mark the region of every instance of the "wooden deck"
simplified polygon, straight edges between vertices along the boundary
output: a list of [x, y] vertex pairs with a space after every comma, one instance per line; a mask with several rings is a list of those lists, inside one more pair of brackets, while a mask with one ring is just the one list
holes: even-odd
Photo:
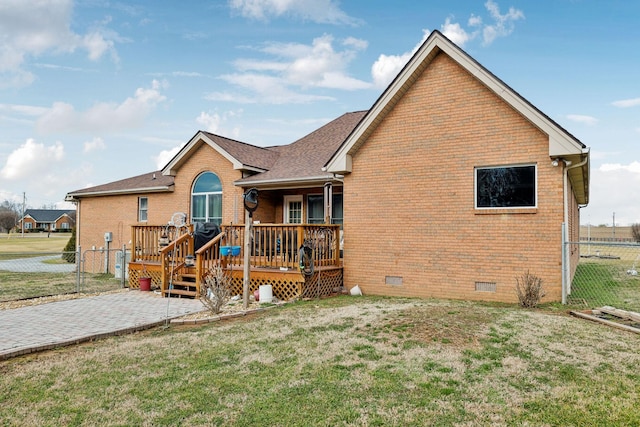
[[[249, 246], [250, 278], [250, 292], [257, 290], [260, 285], [271, 285], [274, 297], [283, 300], [318, 297], [338, 292], [342, 289], [343, 279], [339, 242], [340, 229], [337, 225], [254, 224]], [[167, 233], [166, 226], [133, 226], [132, 234], [136, 249], [132, 260], [129, 264], [129, 286], [137, 289], [140, 276], [151, 277], [153, 286], [165, 295], [199, 297], [201, 284], [213, 267], [220, 265], [228, 272], [232, 283], [231, 295], [242, 295], [244, 275], [244, 225], [224, 225], [220, 233], [195, 251], [193, 228], [186, 228], [182, 234], [173, 232], [166, 246], [160, 244]], [[304, 244], [312, 249], [313, 273], [301, 271], [299, 248]], [[235, 246], [238, 255], [222, 255]]]

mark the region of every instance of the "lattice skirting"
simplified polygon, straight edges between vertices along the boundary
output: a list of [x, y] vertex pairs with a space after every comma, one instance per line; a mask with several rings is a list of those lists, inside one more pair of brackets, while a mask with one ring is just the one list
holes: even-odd
[[317, 271], [310, 277], [306, 278], [303, 295], [301, 296], [304, 298], [317, 298], [330, 295], [341, 291], [343, 286], [343, 269], [337, 269], [335, 270], [325, 270]]
[[[285, 300], [286, 301], [300, 297], [304, 283], [298, 279], [300, 278], [290, 274], [291, 278], [283, 278], [279, 277], [275, 278], [271, 278], [263, 276], [251, 277], [249, 289], [250, 294], [259, 289], [259, 285], [271, 285], [273, 296], [281, 300]], [[242, 272], [239, 272], [239, 275], [234, 272], [232, 280], [232, 295], [243, 295], [243, 279]]]
[[157, 269], [147, 265], [144, 272], [141, 266], [129, 264], [128, 284], [130, 289], [139, 289], [139, 278], [144, 277], [143, 274], [147, 277], [151, 277], [151, 288], [160, 288], [162, 281], [162, 274], [159, 265]]
[[[286, 301], [298, 298], [313, 298], [331, 295], [341, 290], [343, 285], [343, 276], [342, 269], [337, 269], [333, 270], [324, 270], [315, 272], [312, 276], [305, 279], [301, 274], [283, 274], [262, 272], [259, 274], [252, 273], [249, 290], [250, 294], [258, 290], [260, 285], [271, 285], [274, 297]], [[243, 275], [242, 271], [234, 271], [232, 279], [232, 295], [243, 295]]]

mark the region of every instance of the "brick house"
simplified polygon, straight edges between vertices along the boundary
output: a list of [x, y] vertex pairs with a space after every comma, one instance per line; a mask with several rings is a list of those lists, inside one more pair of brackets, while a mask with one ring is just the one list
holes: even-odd
[[49, 232], [54, 231], [70, 231], [75, 225], [75, 220], [76, 214], [75, 210], [36, 209], [27, 209], [16, 227], [17, 230], [22, 230], [23, 225], [26, 231], [45, 231]]
[[[114, 231], [121, 244], [127, 244], [131, 225], [148, 223], [163, 224], [175, 211], [185, 211], [191, 222], [243, 223], [242, 194], [247, 188], [259, 189], [260, 205], [253, 218], [262, 223], [333, 223], [342, 225], [344, 239], [341, 277], [347, 289], [357, 285], [367, 294], [430, 297], [515, 302], [515, 280], [527, 270], [543, 279], [548, 300], [560, 300], [563, 279], [562, 224], [569, 240], [578, 241], [580, 208], [589, 202], [589, 149], [445, 37], [435, 30], [368, 111], [347, 113], [290, 145], [262, 148], [199, 131], [161, 171], [69, 193], [67, 199], [78, 203], [78, 242], [85, 247], [99, 243], [105, 231]], [[579, 258], [576, 247], [566, 254], [565, 280], [571, 279]]]

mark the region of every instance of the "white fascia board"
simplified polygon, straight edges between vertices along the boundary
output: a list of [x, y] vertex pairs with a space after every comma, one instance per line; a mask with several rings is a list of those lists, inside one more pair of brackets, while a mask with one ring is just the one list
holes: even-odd
[[300, 188], [311, 185], [315, 186], [328, 181], [336, 181], [332, 174], [326, 174], [313, 177], [308, 177], [296, 179], [282, 179], [264, 180], [244, 181], [240, 182], [236, 181], [234, 184], [240, 187], [251, 187], [249, 186], [260, 188]]
[[188, 158], [195, 149], [197, 144], [201, 140], [206, 143], [231, 163], [232, 163], [234, 169], [243, 169], [244, 165], [239, 161], [224, 150], [210, 138], [202, 132], [200, 131], [191, 139], [178, 155], [173, 158], [162, 170], [163, 175], [175, 176], [177, 172], [176, 168]]
[[129, 189], [117, 190], [103, 191], [99, 191], [76, 193], [68, 193], [65, 197], [65, 201], [70, 201], [85, 197], [100, 196], [120, 195], [131, 194], [144, 194], [149, 193], [168, 192], [172, 192], [169, 186], [162, 186], [158, 187], [150, 187]]

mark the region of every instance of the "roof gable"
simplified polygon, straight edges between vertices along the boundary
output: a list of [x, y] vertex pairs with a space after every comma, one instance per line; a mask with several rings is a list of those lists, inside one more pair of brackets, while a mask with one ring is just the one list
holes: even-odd
[[328, 179], [332, 179], [333, 175], [323, 170], [324, 166], [345, 139], [353, 130], [365, 115], [366, 111], [346, 113], [296, 141], [288, 145], [279, 147], [279, 155], [268, 171], [237, 181], [238, 184], [245, 186], [291, 186], [296, 187], [308, 185], [315, 185]]
[[576, 138], [552, 120], [485, 68], [437, 30], [432, 32], [414, 55], [376, 101], [368, 113], [343, 143], [325, 166], [329, 172], [342, 174], [352, 172], [352, 157], [420, 76], [438, 54], [446, 54], [470, 74], [548, 136], [549, 140], [549, 156], [553, 158], [565, 158], [582, 167], [569, 171], [579, 203], [587, 203], [589, 175], [588, 149]]
[[198, 131], [180, 150], [162, 170], [162, 174], [167, 175], [175, 176], [180, 168], [189, 158], [201, 144], [206, 143], [231, 163], [236, 170], [248, 170], [257, 172], [261, 172], [269, 169], [277, 159], [278, 155], [278, 151], [252, 145], [220, 136], [212, 133], [202, 131]]

